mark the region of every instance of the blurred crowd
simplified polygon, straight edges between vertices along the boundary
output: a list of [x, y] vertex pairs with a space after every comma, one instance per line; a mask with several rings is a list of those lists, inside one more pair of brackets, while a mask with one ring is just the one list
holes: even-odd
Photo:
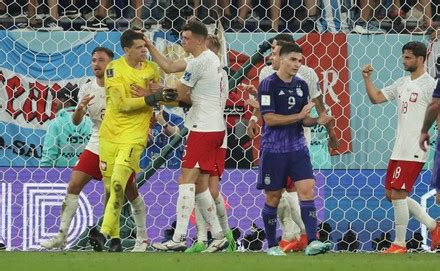
[[439, 21], [438, 8], [440, 0], [306, 0], [302, 1], [286, 0], [100, 0], [14, 0], [0, 0], [0, 24], [3, 29], [25, 29], [43, 31], [79, 30], [88, 31], [100, 31], [133, 29], [146, 30], [152, 27], [161, 27], [165, 29], [171, 29], [178, 28], [181, 22], [193, 17], [197, 17], [205, 23], [211, 24], [219, 21], [227, 32], [281, 32], [285, 31], [294, 32], [351, 32], [361, 34], [402, 33], [427, 34], [436, 29]]

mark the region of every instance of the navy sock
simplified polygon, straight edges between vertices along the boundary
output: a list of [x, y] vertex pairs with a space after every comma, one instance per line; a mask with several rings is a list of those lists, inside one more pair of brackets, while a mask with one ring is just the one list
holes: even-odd
[[277, 207], [272, 207], [266, 204], [265, 204], [263, 209], [262, 212], [262, 216], [264, 223], [266, 238], [268, 242], [268, 247], [270, 248], [278, 245], [276, 238], [277, 218]]
[[300, 204], [301, 212], [301, 216], [305, 226], [308, 240], [309, 243], [317, 239], [317, 225], [316, 208], [314, 202], [314, 200], [308, 200], [304, 201], [301, 201]]

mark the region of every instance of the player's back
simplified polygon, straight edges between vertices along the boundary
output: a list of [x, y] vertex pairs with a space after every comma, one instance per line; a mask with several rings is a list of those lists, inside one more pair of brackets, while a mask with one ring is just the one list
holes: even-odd
[[224, 106], [225, 104], [222, 98], [222, 70], [218, 56], [209, 50], [205, 50], [202, 54], [188, 62], [187, 69], [182, 79], [183, 83], [192, 87], [191, 94], [192, 106], [186, 118], [185, 124], [190, 130], [207, 132], [220, 131], [225, 131], [224, 116]]
[[[145, 145], [151, 117], [152, 113], [152, 108], [148, 106], [129, 112], [123, 112], [120, 108], [120, 102], [123, 97], [132, 98], [131, 85], [134, 84], [146, 89], [150, 81], [157, 82], [159, 78], [158, 73], [157, 65], [150, 61], [142, 62], [140, 69], [135, 69], [128, 65], [124, 57], [122, 57], [109, 63], [106, 69], [105, 83], [106, 101], [106, 112], [100, 130], [100, 137], [104, 137], [105, 139], [115, 143], [138, 144]], [[110, 88], [117, 88], [122, 90], [123, 94], [113, 91], [111, 95], [124, 95], [121, 97], [110, 97]]]

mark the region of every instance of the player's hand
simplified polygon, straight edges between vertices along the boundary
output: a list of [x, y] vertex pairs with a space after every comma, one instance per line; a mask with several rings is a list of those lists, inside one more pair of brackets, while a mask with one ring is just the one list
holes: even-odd
[[333, 129], [329, 130], [328, 129], [329, 138], [328, 145], [330, 153], [337, 149], [340, 145], [339, 139], [337, 138], [336, 134]]
[[421, 149], [426, 152], [427, 150], [428, 152], [430, 135], [427, 133], [421, 133], [419, 140], [419, 145], [420, 149]]
[[301, 118], [302, 119], [303, 119], [310, 114], [311, 110], [315, 105], [315, 103], [311, 102], [308, 103], [308, 104], [304, 106], [299, 114], [300, 114]]
[[364, 79], [365, 79], [370, 77], [374, 69], [373, 68], [371, 64], [369, 64], [365, 65], [362, 69], [362, 75]]
[[87, 107], [91, 101], [95, 96], [90, 94], [86, 94], [88, 95], [85, 95], [77, 106], [78, 109], [84, 111], [86, 111]]
[[149, 88], [152, 92], [161, 91], [165, 88], [164, 87], [162, 84], [153, 82], [150, 81], [149, 84]]
[[243, 84], [243, 90], [247, 92], [252, 95], [257, 96], [258, 92], [255, 86], [250, 84], [249, 85]]
[[144, 35], [143, 39], [144, 39], [146, 47], [149, 48], [154, 46], [151, 40], [145, 35]]
[[252, 139], [256, 138], [259, 134], [260, 133], [260, 129], [257, 122], [253, 120], [249, 120], [249, 122], [247, 128], [247, 135]]
[[152, 94], [151, 90], [146, 88], [143, 88], [135, 84], [132, 84], [131, 87], [131, 92], [134, 97], [144, 97]]
[[260, 107], [259, 102], [253, 98], [248, 98], [250, 99], [245, 100], [244, 105], [247, 106], [251, 106], [251, 107], [259, 109]]

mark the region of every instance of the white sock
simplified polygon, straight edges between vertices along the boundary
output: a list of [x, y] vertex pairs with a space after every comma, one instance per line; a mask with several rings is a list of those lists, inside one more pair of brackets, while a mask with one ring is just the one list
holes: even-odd
[[406, 247], [406, 234], [409, 217], [408, 201], [405, 199], [402, 199], [398, 200], [392, 200], [393, 208], [394, 206], [395, 226], [395, 239], [394, 244], [395, 244], [402, 247]]
[[224, 238], [224, 234], [223, 233], [217, 217], [216, 207], [213, 199], [209, 191], [209, 189], [204, 190], [206, 191], [196, 194], [196, 201], [197, 201], [200, 208], [200, 211], [206, 222], [207, 223], [211, 226], [211, 230], [212, 236], [215, 239], [220, 239]]
[[222, 229], [224, 236], [230, 230], [228, 222], [228, 216], [225, 208], [224, 199], [221, 193], [220, 192], [216, 200], [215, 198], [215, 203], [216, 207], [218, 220]]
[[195, 213], [196, 224], [197, 232], [197, 241], [200, 242], [206, 242], [208, 241], [207, 232], [207, 224], [201, 212], [200, 201], [199, 202], [196, 198], [195, 205], [195, 209], [194, 207]]
[[60, 227], [59, 231], [60, 235], [64, 238], [67, 236], [70, 225], [73, 218], [76, 213], [78, 207], [79, 195], [71, 194], [67, 194], [63, 203], [61, 217]]
[[285, 191], [283, 194], [286, 198], [291, 210], [291, 214], [292, 220], [296, 223], [295, 227], [298, 226], [301, 234], [305, 234], [306, 232], [304, 223], [302, 220], [301, 216], [301, 212], [298, 195], [297, 192], [289, 192]]
[[282, 240], [290, 241], [297, 237], [299, 237], [299, 234], [295, 235], [294, 223], [291, 217], [291, 212], [290, 207], [285, 197], [281, 197], [277, 210], [277, 214], [279, 219], [282, 231]]
[[435, 230], [436, 226], [436, 221], [431, 217], [430, 217], [420, 204], [413, 199], [409, 197], [407, 197], [407, 201], [409, 212], [410, 214], [420, 222], [426, 226], [429, 231]]
[[177, 219], [175, 232], [172, 239], [176, 242], [186, 241], [186, 238], [189, 220], [191, 213], [194, 208], [195, 202], [195, 184], [179, 184], [179, 193], [176, 208]]
[[131, 209], [134, 217], [134, 221], [136, 226], [137, 240], [148, 240], [148, 236], [146, 230], [146, 207], [143, 198], [139, 196], [131, 202]]

